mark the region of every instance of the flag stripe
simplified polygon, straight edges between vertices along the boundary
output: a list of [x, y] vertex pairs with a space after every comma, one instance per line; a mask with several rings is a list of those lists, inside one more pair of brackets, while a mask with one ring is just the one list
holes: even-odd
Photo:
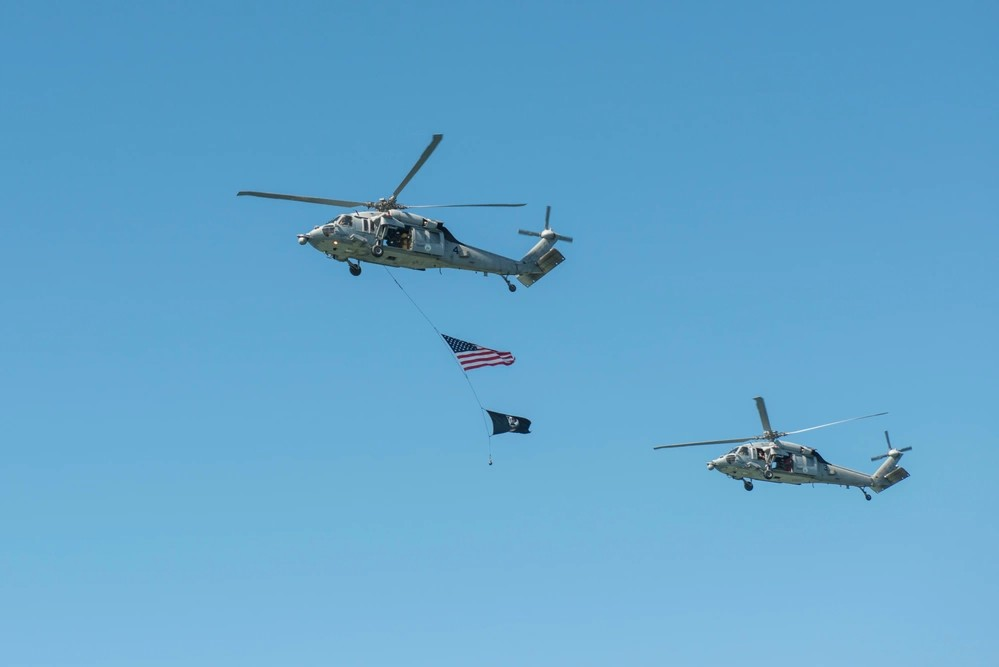
[[469, 353], [457, 355], [460, 360], [470, 362], [480, 360], [496, 359], [507, 360], [511, 362], [514, 360], [513, 356], [508, 353], [499, 353], [492, 351], [483, 351], [475, 353]]
[[466, 355], [459, 355], [458, 358], [463, 363], [473, 363], [487, 361], [500, 361], [506, 363], [513, 363], [514, 360], [512, 356], [508, 354], [504, 355], [492, 353], [488, 354]]
[[497, 366], [504, 365], [509, 366], [514, 363], [511, 361], [492, 361], [488, 362], [483, 362], [475, 364], [462, 364], [462, 367], [467, 370], [471, 370], [483, 367], [490, 366]]
[[472, 364], [482, 362], [494, 361], [507, 364], [511, 364], [515, 361], [511, 356], [491, 355], [486, 355], [484, 356], [460, 358], [462, 363], [467, 364]]

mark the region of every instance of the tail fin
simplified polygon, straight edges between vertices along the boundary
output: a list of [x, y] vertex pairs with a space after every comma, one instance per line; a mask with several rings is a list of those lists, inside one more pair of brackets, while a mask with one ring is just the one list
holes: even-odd
[[872, 457], [872, 461], [887, 459], [872, 476], [873, 481], [871, 487], [877, 494], [909, 477], [909, 473], [903, 468], [897, 465], [904, 452], [909, 451], [913, 447], [893, 448], [887, 431], [884, 432], [889, 449], [887, 453]]
[[550, 219], [551, 205], [546, 208], [545, 226], [543, 232], [535, 232], [524, 230], [519, 230], [520, 234], [540, 237], [540, 241], [522, 258], [521, 262], [529, 266], [529, 270], [517, 275], [518, 280], [527, 287], [531, 286], [564, 261], [564, 256], [552, 246], [559, 240], [571, 243], [573, 239], [567, 236], [559, 235], [550, 229]]

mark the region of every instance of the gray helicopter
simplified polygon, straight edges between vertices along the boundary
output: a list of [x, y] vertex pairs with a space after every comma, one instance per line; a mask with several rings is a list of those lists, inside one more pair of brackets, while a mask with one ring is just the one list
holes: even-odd
[[512, 293], [517, 288], [508, 278], [514, 275], [525, 287], [534, 284], [564, 260], [564, 256], [553, 247], [558, 240], [572, 242], [573, 238], [555, 233], [550, 227], [550, 205], [546, 210], [544, 229], [539, 232], [518, 230], [522, 234], [541, 238], [519, 261], [462, 243], [445, 227], [443, 222], [406, 211], [417, 208], [496, 207], [520, 207], [526, 204], [479, 204], [405, 205], [398, 202], [397, 197], [430, 156], [444, 136], [440, 134], [434, 134], [431, 142], [406, 176], [389, 197], [365, 202], [242, 190], [236, 195], [295, 201], [355, 209], [352, 213], [342, 214], [298, 237], [299, 245], [310, 245], [332, 259], [346, 262], [352, 275], [361, 275], [361, 261], [390, 266], [420, 270], [450, 268], [500, 275]]
[[912, 447], [893, 448], [887, 430], [885, 436], [888, 446], [888, 452], [871, 458], [872, 461], [887, 459], [873, 474], [867, 474], [829, 463], [815, 449], [783, 440], [785, 436], [806, 432], [842, 423], [884, 415], [885, 412], [842, 420], [789, 432], [779, 432], [772, 429], [763, 397], [755, 397], [755, 401], [764, 431], [763, 435], [744, 438], [681, 443], [653, 447], [661, 449], [722, 444], [743, 443], [726, 454], [708, 462], [706, 467], [742, 481], [747, 492], [753, 490], [753, 480], [800, 485], [806, 483], [830, 484], [860, 488], [867, 501], [871, 500], [868, 488], [878, 493], [909, 477], [909, 473], [897, 464], [903, 453]]

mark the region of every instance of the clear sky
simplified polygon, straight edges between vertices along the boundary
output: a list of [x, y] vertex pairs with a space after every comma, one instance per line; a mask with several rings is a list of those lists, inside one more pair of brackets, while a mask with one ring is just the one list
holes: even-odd
[[[999, 170], [998, 9], [989, 2], [521, 2], [97, 2], [7, 2], [0, 9], [0, 406], [0, 663], [22, 667], [174, 665], [689, 665], [996, 664], [997, 460]], [[470, 377], [485, 407], [533, 419], [533, 434], [497, 436], [488, 442], [478, 405], [448, 350], [384, 269], [370, 264], [358, 279], [294, 238], [341, 211], [329, 207], [235, 197], [243, 188], [359, 200], [389, 195], [436, 132], [445, 139], [400, 199], [409, 203], [525, 201], [522, 210], [440, 210], [453, 233], [468, 243], [518, 257], [533, 243], [515, 230], [541, 228], [547, 203], [555, 230], [574, 237], [564, 264], [535, 286], [510, 295], [500, 279], [467, 273], [395, 271], [394, 276], [442, 332], [515, 353], [514, 366], [474, 371]], [[866, 503], [856, 489], [758, 484], [753, 492], [703, 466], [725, 446], [653, 452], [653, 444], [757, 434], [756, 395], [765, 395], [775, 428], [787, 430], [883, 410], [889, 415], [799, 436], [836, 464], [872, 471], [887, 428], [896, 444], [915, 447], [902, 461], [913, 477]]]

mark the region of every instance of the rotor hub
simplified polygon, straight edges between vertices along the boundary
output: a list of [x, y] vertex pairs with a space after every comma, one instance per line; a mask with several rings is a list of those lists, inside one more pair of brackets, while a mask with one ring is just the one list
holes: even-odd
[[387, 212], [393, 209], [397, 209], [401, 210], [406, 208], [406, 206], [397, 204], [395, 196], [387, 198], [379, 198], [377, 201], [364, 203], [368, 208], [376, 210], [380, 212]]

